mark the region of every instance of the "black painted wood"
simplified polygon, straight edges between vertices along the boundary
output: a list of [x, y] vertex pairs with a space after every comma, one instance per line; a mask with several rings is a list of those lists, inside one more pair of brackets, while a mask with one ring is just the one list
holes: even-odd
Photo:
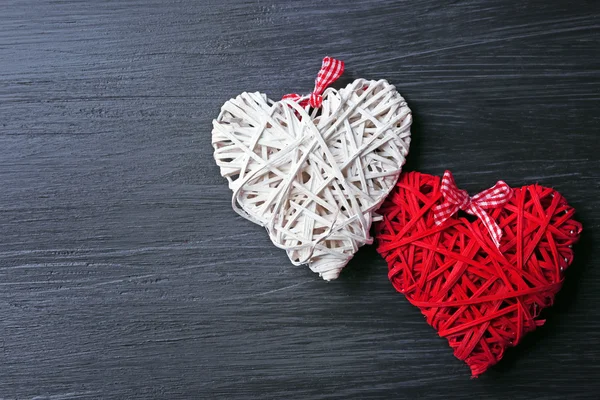
[[[185, 0], [59, 1], [1, 0], [0, 15], [0, 398], [76, 399], [109, 398], [429, 398], [594, 399], [600, 397], [600, 314], [599, 108], [600, 76], [600, 7], [593, 1], [516, 2], [507, 0], [439, 1], [201, 1]], [[211, 122], [223, 102], [242, 91], [262, 90], [275, 99], [290, 91], [308, 92], [324, 54], [347, 61], [346, 81], [358, 77], [387, 79], [396, 85], [414, 110], [413, 146], [406, 169], [439, 174], [451, 168], [461, 186], [475, 193], [502, 178], [514, 186], [535, 182], [558, 188], [577, 209], [586, 229], [562, 293], [546, 315], [549, 322], [477, 381], [415, 310], [387, 282], [385, 264], [372, 248], [363, 248], [338, 280], [326, 284], [304, 267], [293, 267], [260, 228], [236, 216], [229, 206], [230, 193], [213, 162], [210, 141]]]

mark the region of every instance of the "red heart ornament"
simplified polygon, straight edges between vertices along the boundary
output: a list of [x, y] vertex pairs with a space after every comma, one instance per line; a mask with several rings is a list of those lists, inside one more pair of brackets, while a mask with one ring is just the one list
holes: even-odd
[[379, 211], [384, 218], [375, 228], [379, 253], [386, 259], [389, 269], [389, 278], [395, 288], [424, 314], [428, 323], [443, 337], [447, 338], [455, 356], [468, 364], [474, 378], [502, 359], [506, 347], [518, 345], [525, 334], [544, 324], [544, 320], [538, 318], [541, 310], [551, 305], [563, 282], [565, 269], [571, 264], [573, 257], [572, 244], [578, 240], [582, 228], [580, 223], [572, 219], [575, 211], [557, 191], [536, 184], [513, 189], [510, 198], [504, 205], [486, 210], [490, 218], [500, 228], [502, 237], [497, 248], [483, 221], [455, 214], [439, 225], [434, 220], [434, 208], [447, 202], [442, 191], [440, 177], [413, 172], [404, 174]]

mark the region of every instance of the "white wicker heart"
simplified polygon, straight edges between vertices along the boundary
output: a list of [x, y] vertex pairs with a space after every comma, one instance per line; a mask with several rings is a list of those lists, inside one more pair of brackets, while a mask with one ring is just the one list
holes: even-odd
[[386, 80], [372, 81], [359, 79], [338, 91], [328, 88], [324, 93], [321, 109], [304, 108], [292, 100], [272, 101], [261, 93], [244, 93], [225, 103], [217, 119], [213, 121], [212, 141], [215, 159], [233, 194], [232, 206], [238, 214], [266, 228], [274, 245], [286, 250], [293, 265], [306, 264], [326, 280], [335, 279], [361, 245], [373, 243], [369, 232], [376, 211], [397, 181], [409, 149], [410, 139], [411, 112], [402, 96]]

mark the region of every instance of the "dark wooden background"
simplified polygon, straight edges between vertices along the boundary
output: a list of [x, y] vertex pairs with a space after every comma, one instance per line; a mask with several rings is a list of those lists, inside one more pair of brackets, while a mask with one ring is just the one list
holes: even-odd
[[[319, 1], [68, 0], [60, 1], [0, 0], [0, 399], [187, 398], [285, 398], [596, 399], [600, 397], [600, 185], [600, 5], [594, 1]], [[576, 208], [585, 230], [563, 290], [547, 314], [547, 324], [506, 355], [502, 362], [476, 381], [423, 319], [387, 281], [385, 263], [372, 248], [362, 248], [337, 282], [325, 283], [305, 267], [292, 267], [283, 251], [274, 248], [263, 229], [237, 216], [230, 208], [230, 192], [212, 159], [211, 123], [223, 102], [243, 91], [263, 91], [274, 99], [292, 91], [308, 93], [324, 54], [346, 60], [347, 72], [341, 85], [357, 77], [389, 79], [407, 99], [414, 113], [413, 144], [406, 169], [438, 174], [452, 168], [460, 185], [474, 193], [502, 179], [515, 186], [536, 182], [557, 188]]]

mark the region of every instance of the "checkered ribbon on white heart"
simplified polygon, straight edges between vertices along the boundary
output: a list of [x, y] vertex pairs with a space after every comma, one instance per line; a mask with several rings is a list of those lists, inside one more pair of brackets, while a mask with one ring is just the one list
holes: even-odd
[[327, 56], [323, 58], [322, 66], [315, 80], [315, 86], [313, 91], [308, 98], [301, 100], [304, 97], [294, 93], [285, 95], [284, 94], [283, 99], [290, 99], [295, 101], [300, 100], [299, 104], [303, 107], [309, 104], [312, 108], [317, 108], [321, 107], [323, 99], [322, 94], [326, 88], [339, 78], [344, 73], [344, 62]]

